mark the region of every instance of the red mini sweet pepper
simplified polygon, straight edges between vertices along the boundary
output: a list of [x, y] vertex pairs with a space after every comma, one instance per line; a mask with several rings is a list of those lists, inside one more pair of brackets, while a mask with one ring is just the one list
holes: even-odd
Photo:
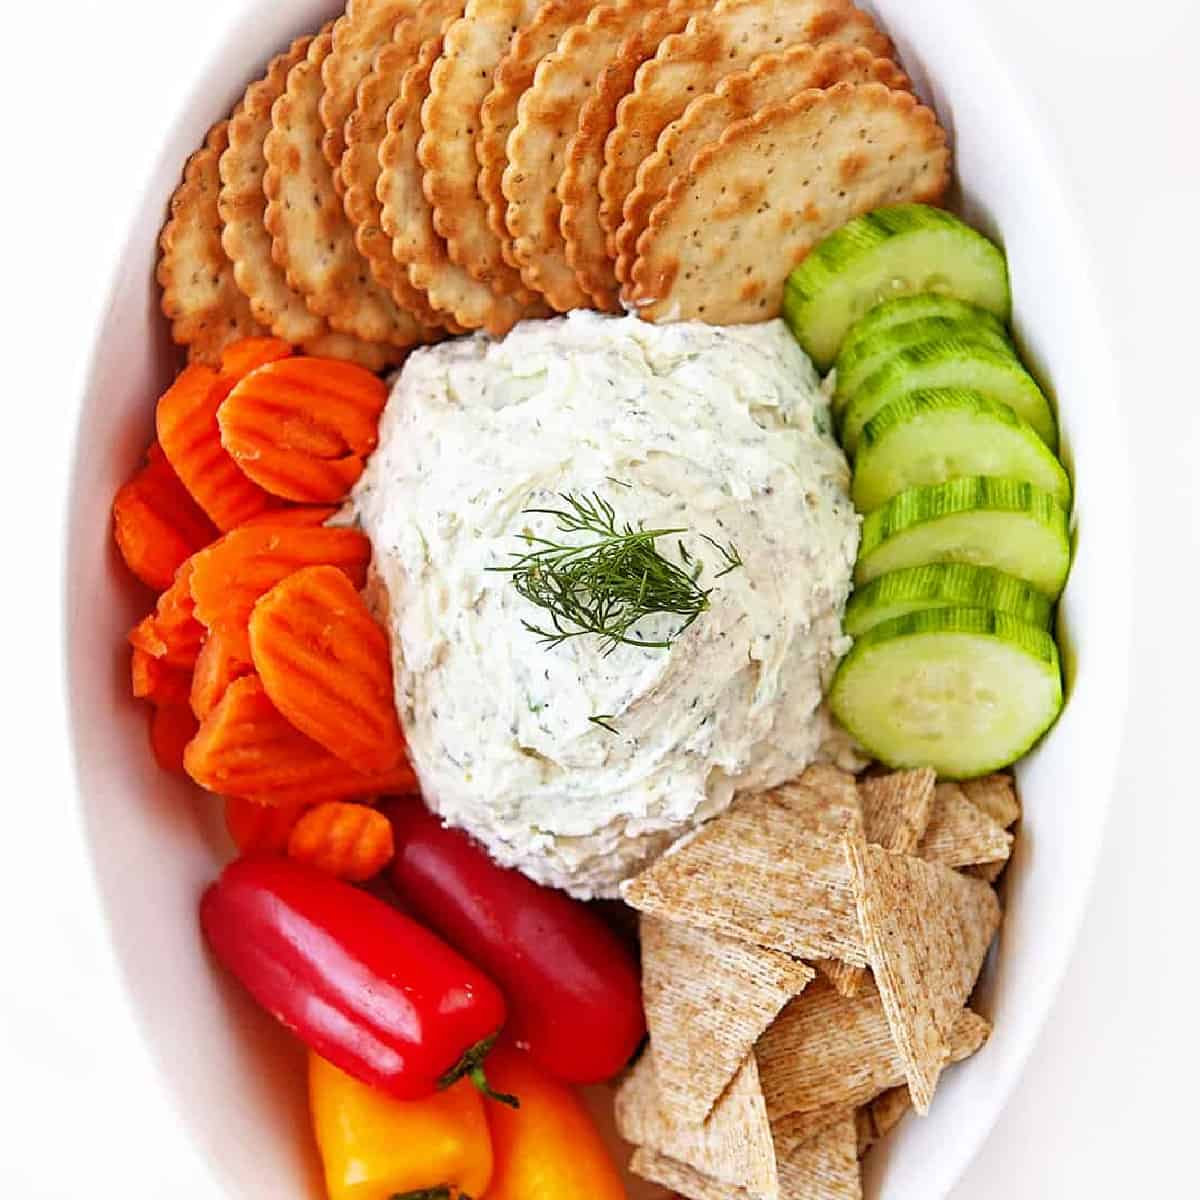
[[510, 1016], [505, 1036], [529, 1052], [552, 1076], [569, 1083], [592, 1083], [609, 1079], [628, 1063], [645, 1033], [638, 966], [632, 952], [591, 908], [563, 893], [534, 883], [518, 872], [500, 867], [463, 832], [447, 828], [416, 799], [397, 802], [387, 810], [394, 829], [395, 853], [390, 877], [405, 903], [422, 920], [489, 974], [504, 991]]
[[376, 897], [310, 867], [282, 858], [248, 858], [234, 861], [206, 891], [199, 906], [203, 932], [217, 957], [268, 1011], [322, 1057], [355, 1078], [399, 1100], [418, 1100], [466, 1076], [487, 1092], [483, 1062], [506, 1018], [505, 1000], [493, 982], [430, 931]]

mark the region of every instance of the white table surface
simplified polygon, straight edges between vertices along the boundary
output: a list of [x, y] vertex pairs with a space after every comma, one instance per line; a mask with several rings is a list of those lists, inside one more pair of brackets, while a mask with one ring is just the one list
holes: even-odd
[[[990, 1141], [953, 1194], [956, 1200], [994, 1200], [1196, 1194], [1182, 1183], [1198, 1061], [1194, 996], [1184, 988], [1195, 974], [1197, 838], [1200, 645], [1195, 563], [1200, 553], [1200, 321], [1200, 141], [1199, 0], [964, 0], [978, 3], [998, 49], [1027, 88], [1060, 147], [1067, 180], [1096, 259], [1101, 297], [1119, 355], [1137, 489], [1137, 638], [1131, 717], [1107, 848], [1086, 926], [1034, 1061]], [[58, 562], [67, 455], [84, 355], [151, 151], [188, 85], [190, 63], [207, 55], [239, 0], [26, 0], [7, 6], [0, 92], [5, 131], [0, 268], [4, 432], [0, 488], [5, 568], [0, 571], [2, 797], [0, 801], [0, 1194], [30, 1200], [120, 1196], [125, 1200], [217, 1200], [221, 1193], [177, 1124], [139, 1043], [106, 952], [102, 922], [89, 906], [64, 739], [58, 651]]]

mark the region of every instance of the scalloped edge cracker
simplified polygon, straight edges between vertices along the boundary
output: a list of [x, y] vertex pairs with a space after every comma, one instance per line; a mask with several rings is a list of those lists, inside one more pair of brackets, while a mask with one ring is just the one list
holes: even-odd
[[644, 1053], [618, 1087], [614, 1106], [618, 1132], [627, 1142], [652, 1149], [691, 1167], [714, 1180], [740, 1187], [757, 1200], [779, 1200], [780, 1192], [774, 1145], [754, 1056], [749, 1054], [701, 1127], [681, 1124], [660, 1093], [653, 1057]]
[[161, 307], [176, 344], [187, 347], [189, 361], [217, 366], [224, 347], [241, 338], [266, 335], [270, 331], [255, 319], [249, 301], [235, 281], [233, 264], [222, 246], [218, 196], [220, 189], [219, 159], [229, 143], [227, 119], [211, 127], [202, 145], [187, 161], [182, 180], [170, 200], [170, 215], [159, 237], [160, 257], [155, 275], [162, 290]]
[[773, 791], [740, 797], [725, 813], [679, 841], [644, 872], [622, 885], [622, 897], [633, 907], [658, 918], [707, 929], [804, 959], [836, 958], [862, 966], [867, 964], [840, 836], [861, 832], [861, 814], [854, 778], [828, 766], [814, 766], [796, 781]]
[[[675, 0], [646, 14], [635, 0], [621, 0], [616, 4], [598, 9], [588, 24], [596, 23], [595, 37], [590, 45], [598, 60], [605, 59], [589, 98], [581, 109], [576, 131], [567, 147], [562, 175], [556, 188], [561, 207], [560, 224], [567, 259], [583, 289], [602, 311], [620, 311], [620, 292], [600, 215], [599, 179], [604, 167], [605, 144], [615, 123], [619, 102], [631, 91], [638, 68], [653, 55], [664, 38], [683, 29], [694, 12], [705, 7], [705, 0]], [[577, 43], [576, 52], [582, 62], [586, 46]]]
[[839, 82], [862, 84], [876, 82], [895, 90], [910, 90], [908, 77], [891, 58], [880, 57], [865, 47], [826, 41], [820, 44], [798, 43], [779, 53], [766, 53], [753, 60], [748, 69], [724, 76], [711, 93], [693, 99], [679, 118], [667, 125], [658, 139], [657, 146], [640, 162], [634, 187], [623, 203], [623, 220], [616, 239], [618, 254], [616, 272], [619, 279], [628, 279], [639, 238], [655, 206], [666, 195], [674, 179], [679, 176], [706, 145], [718, 141], [728, 127], [770, 105], [783, 102], [808, 89], [829, 87]]
[[1013, 835], [1007, 832], [982, 809], [970, 801], [963, 787], [955, 783], [941, 783], [936, 786], [934, 803], [928, 825], [916, 851], [919, 858], [951, 867], [959, 867], [1006, 862], [1011, 853]]
[[938, 201], [949, 182], [949, 151], [937, 117], [910, 94], [875, 84], [838, 84], [829, 89], [809, 91], [729, 127], [720, 140], [702, 150], [655, 208], [638, 244], [638, 258], [632, 270], [632, 299], [643, 317], [653, 320], [699, 319], [718, 324], [756, 322], [780, 315], [785, 277], [824, 236], [861, 213], [886, 204]]
[[976, 981], [1001, 918], [998, 900], [989, 885], [937, 864], [902, 855], [891, 854], [860, 839], [845, 838], [844, 845], [863, 936], [878, 990], [899, 1053], [916, 1111], [927, 1114], [936, 1083], [949, 1054], [952, 1029]]
[[313, 39], [305, 58], [291, 68], [284, 91], [272, 107], [272, 127], [263, 144], [267, 167], [262, 184], [267, 200], [264, 223], [273, 240], [274, 261], [284, 268], [289, 285], [303, 295], [309, 308], [337, 331], [371, 342], [386, 342], [405, 348], [429, 339], [430, 332], [412, 313], [398, 309], [391, 295], [377, 284], [355, 243], [354, 232], [333, 182], [334, 174], [322, 150], [323, 128], [318, 111], [324, 86], [321, 71], [332, 50], [332, 33], [326, 32]]
[[701, 1125], [763, 1032], [790, 998], [802, 992], [815, 975], [810, 967], [788, 956], [712, 933], [643, 916], [640, 920], [643, 1000], [659, 1091], [680, 1123]]

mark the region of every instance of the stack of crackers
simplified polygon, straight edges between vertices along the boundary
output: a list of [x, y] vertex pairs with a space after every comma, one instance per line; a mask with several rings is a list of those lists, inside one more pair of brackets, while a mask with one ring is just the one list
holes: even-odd
[[989, 1035], [989, 1024], [966, 1006], [1001, 920], [993, 882], [1009, 858], [1019, 807], [1010, 776], [995, 776], [965, 784], [938, 784], [931, 770], [854, 777], [822, 764], [773, 792], [740, 798], [725, 814], [688, 835], [622, 890], [626, 901], [641, 912], [643, 986], [650, 1045], [617, 1091], [617, 1128], [635, 1147], [633, 1171], [692, 1200], [845, 1200], [861, 1196], [859, 1159], [912, 1108], [927, 1114], [942, 1069], [978, 1051]]
[[786, 273], [817, 241], [856, 214], [887, 203], [938, 200], [948, 181], [947, 141], [932, 112], [915, 100], [888, 38], [848, 0], [350, 0], [344, 16], [280, 54], [189, 162], [161, 239], [163, 308], [191, 358], [209, 362], [234, 338], [268, 332], [306, 349], [383, 369], [419, 343], [476, 329], [500, 336], [522, 318], [586, 308], [615, 312], [631, 305], [649, 319], [739, 323], [778, 316]]

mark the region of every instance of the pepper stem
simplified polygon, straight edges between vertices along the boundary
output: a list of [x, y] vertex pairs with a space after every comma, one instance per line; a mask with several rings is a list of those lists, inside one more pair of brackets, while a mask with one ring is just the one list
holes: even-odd
[[[401, 1194], [394, 1194], [389, 1200], [452, 1200], [452, 1189], [448, 1186], [441, 1186], [432, 1188], [408, 1192]], [[460, 1192], [457, 1200], [472, 1200], [466, 1193]]]
[[[520, 1107], [519, 1099], [515, 1096], [495, 1091], [488, 1082], [484, 1068], [484, 1060], [495, 1044], [497, 1034], [493, 1034], [468, 1049], [452, 1069], [438, 1080], [438, 1090], [448, 1088], [463, 1078], [469, 1078], [473, 1085], [486, 1097], [515, 1109]], [[424, 1196], [415, 1195], [411, 1198], [403, 1197], [399, 1200], [426, 1200]], [[432, 1194], [428, 1200], [440, 1200], [436, 1194]]]

